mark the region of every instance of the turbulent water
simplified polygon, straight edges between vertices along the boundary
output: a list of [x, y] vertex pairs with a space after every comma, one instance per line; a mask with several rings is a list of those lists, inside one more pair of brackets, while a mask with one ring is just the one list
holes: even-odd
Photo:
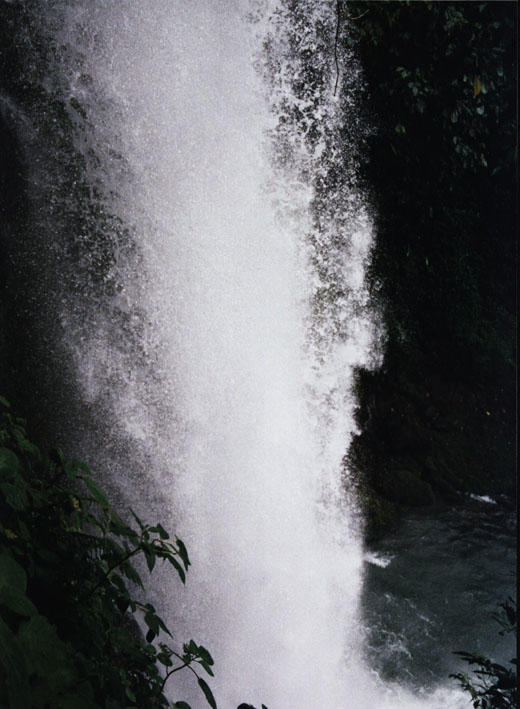
[[506, 667], [515, 653], [515, 638], [513, 633], [500, 634], [500, 625], [496, 622], [497, 600], [514, 597], [516, 560], [516, 517], [506, 498], [472, 495], [455, 508], [447, 506], [408, 516], [400, 527], [365, 554], [367, 565], [362, 602], [364, 621], [367, 627], [366, 653], [371, 666], [387, 679], [413, 686], [417, 692], [426, 695], [429, 687], [443, 681], [451, 672], [467, 672], [467, 665], [452, 654], [453, 650], [463, 650], [481, 654]]
[[[25, 63], [2, 98], [2, 111], [19, 143], [25, 174], [26, 220], [14, 267], [30, 285], [26, 309], [37, 316], [38, 385], [49, 404], [49, 425], [64, 434], [66, 447], [87, 460], [121, 501], [151, 521], [159, 520], [186, 541], [192, 562], [185, 590], [164, 574], [150, 584], [161, 612], [181, 640], [193, 637], [211, 650], [216, 662], [215, 694], [222, 707], [261, 701], [271, 708], [455, 707], [457, 699], [447, 689], [420, 700], [397, 685], [384, 684], [365, 661], [359, 605], [363, 560], [357, 508], [342, 460], [354, 429], [352, 383], [354, 367], [377, 365], [379, 349], [377, 318], [370, 307], [363, 277], [373, 240], [369, 210], [356, 185], [356, 163], [364, 129], [356, 117], [362, 79], [355, 58], [335, 47], [335, 4], [327, 2], [187, 2], [71, 0], [67, 2], [6, 3], [5, 16], [20, 15], [14, 40]], [[202, 705], [187, 676], [171, 693]]]

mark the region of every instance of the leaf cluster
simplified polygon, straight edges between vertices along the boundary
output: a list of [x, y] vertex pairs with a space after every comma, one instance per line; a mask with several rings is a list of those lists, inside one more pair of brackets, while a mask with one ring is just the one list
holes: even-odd
[[[11, 414], [7, 400], [0, 398], [3, 410], [0, 433], [0, 705], [17, 709], [36, 708], [76, 709], [172, 706], [165, 694], [166, 683], [177, 671], [191, 671], [208, 704], [215, 709], [216, 701], [200, 670], [213, 677], [213, 659], [208, 650], [191, 639], [178, 652], [162, 640], [165, 636], [172, 642], [172, 634], [151, 604], [142, 600], [145, 585], [133, 562], [141, 556], [151, 573], [159, 562], [169, 564], [183, 584], [191, 561], [181, 539], [171, 538], [161, 524], [147, 525], [132, 511], [130, 523], [118, 516], [82, 461], [67, 460], [59, 449], [46, 456], [27, 437], [23, 420]], [[188, 703], [178, 700], [172, 707], [188, 709]]]
[[349, 24], [344, 41], [360, 55], [367, 92], [365, 121], [373, 126], [366, 172], [367, 189], [372, 190], [377, 214], [377, 243], [371, 275], [374, 293], [383, 302], [390, 340], [399, 347], [413, 347], [439, 361], [450, 360], [450, 367], [459, 375], [473, 376], [477, 367], [495, 373], [496, 369], [513, 366], [514, 270], [514, 189], [516, 153], [515, 120], [516, 112], [515, 3], [399, 2], [384, 3], [367, 1], [345, 4], [342, 22]]
[[[517, 675], [516, 671], [517, 659], [513, 658], [510, 662], [511, 667], [506, 667], [481, 655], [462, 651], [454, 653], [465, 661], [470, 667], [474, 667], [473, 672], [474, 676], [470, 678], [463, 672], [449, 675], [459, 682], [462, 688], [471, 695], [472, 702], [474, 709], [509, 709], [517, 706]], [[503, 634], [516, 631], [516, 603], [510, 596], [505, 603], [500, 604], [501, 612], [495, 617], [502, 627], [500, 634]]]

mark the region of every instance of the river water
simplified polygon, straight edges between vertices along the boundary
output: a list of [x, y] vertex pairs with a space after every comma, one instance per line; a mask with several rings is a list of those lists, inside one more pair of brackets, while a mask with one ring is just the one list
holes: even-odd
[[514, 634], [499, 635], [501, 627], [494, 618], [499, 604], [510, 596], [515, 597], [516, 577], [516, 517], [509, 500], [476, 495], [466, 497], [465, 504], [455, 507], [443, 507], [409, 515], [398, 529], [365, 553], [366, 569], [362, 602], [367, 635], [366, 655], [371, 666], [389, 682], [404, 683], [420, 695], [428, 695], [435, 686], [445, 684], [449, 673], [468, 670], [468, 666], [451, 653], [458, 650], [481, 654], [506, 666], [516, 654]]

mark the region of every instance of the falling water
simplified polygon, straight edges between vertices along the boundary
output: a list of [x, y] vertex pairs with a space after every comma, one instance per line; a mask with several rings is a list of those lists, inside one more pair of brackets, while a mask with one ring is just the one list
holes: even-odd
[[[44, 264], [33, 282], [47, 362], [62, 378], [53, 414], [70, 447], [86, 459], [120, 499], [150, 521], [159, 520], [186, 541], [192, 562], [185, 590], [164, 574], [155, 581], [154, 598], [179, 640], [193, 638], [210, 648], [216, 662], [215, 695], [223, 708], [246, 700], [275, 709], [423, 706], [398, 688], [384, 688], [364, 665], [358, 603], [363, 575], [358, 509], [342, 460], [354, 431], [352, 381], [355, 366], [372, 366], [378, 359], [377, 319], [370, 306], [363, 276], [373, 239], [369, 210], [356, 184], [357, 142], [363, 134], [356, 107], [362, 79], [355, 58], [335, 48], [335, 3], [309, 0], [298, 2], [71, 0], [67, 2], [16, 3], [31, 19], [21, 36], [33, 58], [30, 79], [39, 87], [33, 108], [2, 98], [24, 146], [29, 188], [29, 224], [23, 249], [26, 262]], [[201, 706], [188, 683], [172, 691]]]

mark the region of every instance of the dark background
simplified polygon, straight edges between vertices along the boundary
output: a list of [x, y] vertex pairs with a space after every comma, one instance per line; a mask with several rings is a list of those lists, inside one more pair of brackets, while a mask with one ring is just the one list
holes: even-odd
[[458, 500], [464, 492], [498, 495], [505, 505], [514, 493], [515, 479], [516, 158], [516, 2], [350, 2], [341, 8], [341, 22], [349, 24], [347, 43], [357, 51], [363, 67], [365, 83], [365, 121], [373, 127], [364, 147], [363, 179], [375, 212], [376, 240], [370, 272], [370, 287], [383, 312], [387, 335], [385, 361], [379, 372], [358, 372], [358, 420], [362, 433], [355, 440], [348, 458], [357, 471], [368, 522], [367, 537], [376, 537], [398, 520], [403, 507]]

